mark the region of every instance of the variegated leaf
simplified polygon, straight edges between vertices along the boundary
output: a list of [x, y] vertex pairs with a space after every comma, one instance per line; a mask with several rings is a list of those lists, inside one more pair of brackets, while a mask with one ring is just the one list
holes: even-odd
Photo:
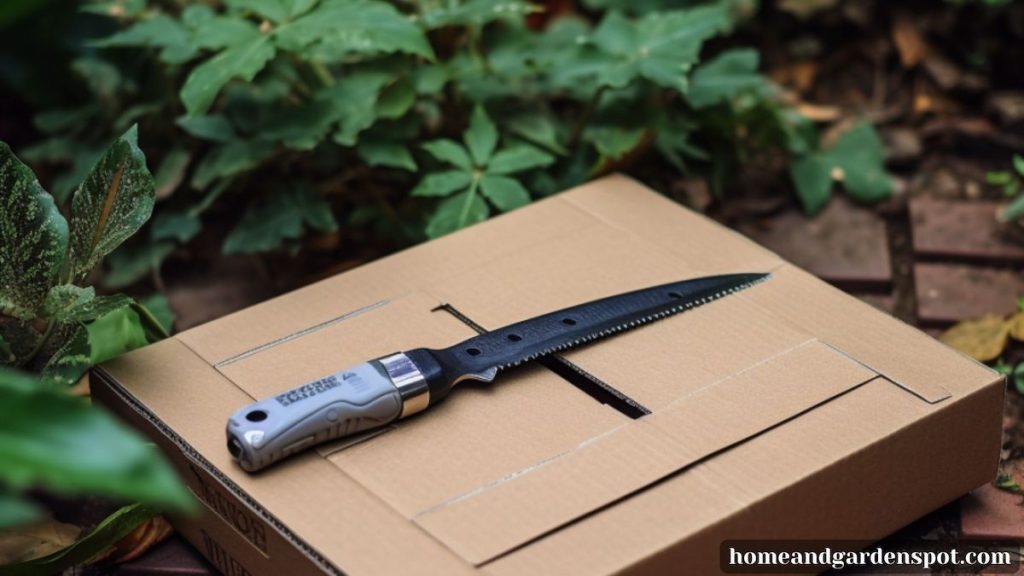
[[133, 126], [109, 148], [72, 197], [72, 207], [70, 251], [70, 264], [74, 279], [84, 278], [103, 258], [139, 229], [149, 219], [155, 200], [155, 188], [153, 178], [146, 166], [145, 156], [137, 145], [137, 128]]
[[41, 311], [45, 295], [58, 276], [66, 254], [68, 239], [68, 224], [58, 210], [52, 197], [41, 187], [32, 171], [17, 158], [6, 144], [0, 142], [0, 312], [22, 319], [35, 318]]

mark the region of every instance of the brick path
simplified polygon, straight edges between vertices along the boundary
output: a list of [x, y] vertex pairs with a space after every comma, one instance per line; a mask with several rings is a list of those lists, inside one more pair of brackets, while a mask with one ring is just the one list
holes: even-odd
[[[817, 219], [807, 220], [795, 209], [762, 221], [746, 223], [738, 228], [752, 238], [831, 283], [888, 312], [907, 310], [901, 317], [935, 335], [956, 322], [990, 313], [1008, 314], [1017, 310], [1017, 300], [1024, 295], [1024, 280], [1020, 272], [1024, 263], [1024, 245], [1005, 240], [995, 217], [998, 203], [989, 201], [973, 201], [917, 197], [910, 200], [908, 210], [885, 218], [874, 210], [856, 206], [847, 201], [832, 201]], [[990, 485], [980, 488], [951, 506], [951, 514], [959, 520], [959, 533], [966, 538], [1024, 538], [1024, 508], [1021, 497]], [[898, 245], [891, 231], [895, 227], [909, 230], [909, 245]], [[1022, 425], [1016, 415], [1005, 426]]]

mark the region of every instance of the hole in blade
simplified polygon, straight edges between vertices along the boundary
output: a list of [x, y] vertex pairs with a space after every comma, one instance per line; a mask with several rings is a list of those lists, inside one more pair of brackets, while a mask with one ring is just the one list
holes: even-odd
[[[598, 402], [608, 406], [629, 418], [636, 419], [651, 413], [646, 407], [583, 369], [560, 356], [554, 355], [537, 359], [536, 362], [540, 364]], [[442, 304], [432, 311], [445, 311], [481, 335], [489, 332], [450, 304]]]

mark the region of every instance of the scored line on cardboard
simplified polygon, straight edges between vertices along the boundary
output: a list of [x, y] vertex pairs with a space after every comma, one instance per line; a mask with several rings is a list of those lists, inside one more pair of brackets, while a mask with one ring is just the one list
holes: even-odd
[[214, 364], [213, 367], [218, 368], [238, 362], [268, 349], [331, 326], [353, 317], [358, 316], [388, 304], [391, 300], [382, 300], [372, 304], [342, 314], [328, 320], [278, 338], [231, 356]]

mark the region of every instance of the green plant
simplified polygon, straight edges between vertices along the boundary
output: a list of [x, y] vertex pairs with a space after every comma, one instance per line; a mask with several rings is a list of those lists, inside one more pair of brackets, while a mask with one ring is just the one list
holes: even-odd
[[499, 136], [496, 128], [482, 107], [477, 107], [463, 136], [465, 146], [448, 139], [439, 139], [424, 143], [422, 147], [438, 161], [450, 165], [451, 169], [427, 174], [412, 191], [412, 196], [427, 196], [448, 197], [439, 206], [427, 227], [428, 236], [439, 236], [486, 218], [489, 213], [488, 201], [503, 212], [530, 203], [530, 194], [512, 175], [551, 164], [555, 159], [552, 155], [528, 144], [518, 143], [496, 150]]
[[149, 218], [154, 202], [154, 186], [133, 127], [111, 145], [85, 178], [70, 200], [70, 222], [63, 217], [52, 197], [40, 185], [31, 170], [17, 159], [6, 144], [0, 143], [0, 181], [4, 194], [0, 211], [0, 234], [4, 249], [0, 267], [0, 347], [2, 364], [39, 371], [45, 383], [52, 387], [75, 383], [90, 364], [104, 360], [94, 349], [95, 338], [90, 338], [90, 326], [99, 319], [128, 309], [133, 310], [141, 328], [155, 339], [167, 335], [164, 329], [143, 306], [123, 295], [99, 296], [92, 286], [84, 285], [101, 260], [137, 231]]
[[[702, 58], [706, 40], [724, 36], [752, 12], [749, 2], [732, 0], [698, 2], [590, 0], [576, 12], [556, 17], [523, 0], [463, 0], [404, 3], [375, 0], [230, 0], [220, 5], [116, 0], [87, 3], [84, 19], [103, 15], [124, 24], [122, 30], [94, 41], [73, 62], [90, 97], [36, 116], [36, 126], [48, 136], [28, 151], [35, 162], [68, 166], [68, 174], [80, 173], [85, 162], [71, 161], [97, 149], [96, 137], [134, 121], [167, 144], [157, 150], [159, 210], [150, 229], [112, 255], [104, 282], [109, 287], [126, 286], [154, 270], [180, 245], [190, 242], [217, 215], [235, 223], [222, 244], [228, 253], [300, 248], [305, 235], [361, 226], [406, 244], [484, 218], [491, 208], [504, 209], [614, 170], [644, 174], [705, 176], [720, 197], [739, 167], [779, 152], [799, 159], [815, 150], [814, 126], [781, 103], [774, 86], [758, 73], [758, 53], [743, 47]], [[419, 173], [437, 174], [453, 163], [432, 153], [429, 142], [458, 138], [479, 105], [507, 147], [532, 146], [551, 158], [506, 175], [497, 201], [483, 188], [462, 196], [468, 209], [454, 213], [455, 200], [421, 194]]]
[[1013, 198], [1009, 205], [1002, 209], [998, 216], [1001, 221], [1015, 221], [1024, 216], [1024, 196], [1019, 196], [1024, 180], [1024, 157], [1014, 153], [1012, 160], [1012, 170], [1000, 171], [991, 171], [986, 174], [986, 180], [989, 184], [1000, 187], [1004, 195], [1008, 198]]
[[806, 212], [812, 214], [818, 212], [829, 199], [834, 182], [841, 182], [847, 193], [856, 200], [869, 203], [885, 199], [891, 193], [891, 183], [884, 167], [883, 156], [884, 148], [874, 129], [868, 123], [860, 123], [843, 133], [830, 148], [809, 154], [792, 165], [791, 170], [798, 196]]
[[[0, 143], [0, 462], [0, 528], [22, 523], [36, 517], [40, 512], [23, 493], [40, 486], [59, 493], [101, 495], [180, 510], [191, 508], [191, 498], [156, 449], [99, 409], [66, 392], [90, 365], [167, 335], [164, 327], [141, 304], [123, 295], [101, 296], [85, 282], [102, 259], [141, 227], [153, 209], [154, 185], [132, 127], [109, 147], [70, 198], [70, 221], [64, 218], [51, 195], [43, 189], [30, 169], [19, 161], [6, 144]], [[51, 572], [65, 566], [56, 560], [45, 569]]]

